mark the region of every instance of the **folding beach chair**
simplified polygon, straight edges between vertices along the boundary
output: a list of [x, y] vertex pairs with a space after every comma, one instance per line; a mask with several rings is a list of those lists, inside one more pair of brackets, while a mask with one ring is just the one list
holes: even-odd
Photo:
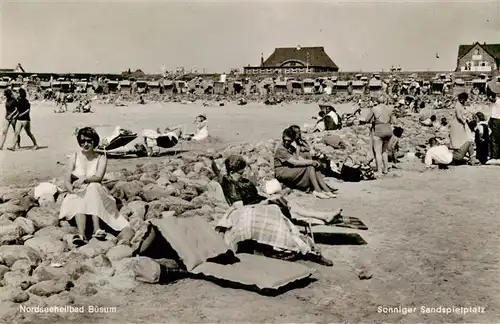
[[133, 134], [121, 134], [116, 137], [112, 140], [106, 145], [98, 146], [98, 150], [104, 153], [108, 153], [108, 152], [127, 145], [138, 137], [139, 136], [135, 133], [131, 133]]
[[185, 133], [184, 132], [184, 126], [178, 126], [171, 128], [170, 131], [164, 134], [162, 134], [157, 137], [151, 137], [146, 135], [148, 134], [143, 134], [143, 135], [146, 140], [146, 146], [151, 147], [147, 144], [147, 140], [153, 140], [155, 144], [158, 148], [163, 148], [167, 149], [174, 148], [174, 156], [175, 156], [183, 150], [183, 141], [179, 135], [179, 137], [174, 145], [171, 145], [171, 135], [169, 135], [169, 132], [177, 130], [177, 129], [182, 128], [181, 134]]

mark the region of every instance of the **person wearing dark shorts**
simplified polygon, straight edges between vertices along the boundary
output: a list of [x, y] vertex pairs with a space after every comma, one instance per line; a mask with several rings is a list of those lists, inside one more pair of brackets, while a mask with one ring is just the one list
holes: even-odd
[[19, 91], [19, 97], [17, 105], [18, 112], [16, 125], [15, 129], [15, 133], [12, 147], [7, 148], [14, 151], [16, 147], [17, 138], [20, 137], [20, 132], [24, 129], [29, 138], [32, 140], [34, 150], [38, 149], [38, 145], [36, 140], [34, 136], [31, 131], [30, 108], [30, 104], [26, 96], [27, 95], [25, 90], [21, 88]]
[[371, 129], [372, 149], [376, 162], [377, 170], [379, 174], [387, 174], [389, 164], [388, 151], [390, 140], [393, 135], [392, 125], [393, 113], [393, 109], [386, 105], [386, 97], [382, 95], [379, 98], [379, 105], [372, 107], [372, 108], [366, 119], [366, 123], [371, 123]]
[[[9, 127], [13, 127], [12, 128], [15, 134], [16, 118], [18, 114], [17, 104], [17, 100], [13, 96], [11, 89], [7, 89], [3, 92], [6, 99], [5, 105], [6, 113], [5, 119], [2, 125], [2, 131], [0, 137], [0, 150], [2, 150], [5, 143]], [[20, 137], [18, 137], [16, 144], [18, 148], [20, 145]]]

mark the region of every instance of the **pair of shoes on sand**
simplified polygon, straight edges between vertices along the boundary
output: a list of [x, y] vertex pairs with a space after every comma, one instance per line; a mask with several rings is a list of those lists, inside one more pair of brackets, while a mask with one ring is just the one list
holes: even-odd
[[326, 199], [335, 198], [337, 197], [335, 193], [331, 192], [321, 191], [323, 192], [313, 191], [313, 195], [318, 198], [321, 199]]
[[[75, 235], [73, 238], [72, 243], [77, 246], [81, 246], [86, 244], [89, 242], [81, 235]], [[99, 240], [104, 240], [106, 237], [106, 233], [104, 230], [100, 229], [99, 229], [91, 236]]]

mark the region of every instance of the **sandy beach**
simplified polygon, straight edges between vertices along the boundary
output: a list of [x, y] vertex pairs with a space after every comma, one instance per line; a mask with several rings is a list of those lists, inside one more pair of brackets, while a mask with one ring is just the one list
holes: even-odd
[[[498, 235], [498, 200], [494, 195], [500, 170], [495, 167], [464, 167], [426, 173], [398, 171], [398, 176], [358, 183], [339, 183], [340, 194], [338, 199], [326, 201], [304, 198], [304, 203], [326, 211], [342, 207], [346, 215], [360, 217], [370, 229], [360, 234], [368, 245], [320, 245], [326, 256], [334, 262], [332, 269], [308, 263], [316, 272], [317, 281], [302, 289], [293, 290], [274, 298], [264, 297], [248, 291], [223, 288], [206, 281], [188, 279], [169, 285], [141, 285], [131, 293], [118, 296], [105, 291], [88, 298], [87, 303], [116, 307], [116, 312], [83, 315], [77, 318], [81, 322], [105, 323], [140, 322], [229, 322], [443, 322], [494, 322], [500, 313]], [[2, 185], [27, 185], [62, 175], [65, 156], [78, 148], [73, 132], [75, 127], [93, 126], [105, 133], [111, 132], [116, 125], [136, 131], [179, 124], [191, 126], [193, 118], [200, 113], [208, 114], [210, 134], [221, 141], [213, 147], [226, 145], [232, 142], [245, 142], [279, 137], [283, 128], [292, 124], [301, 125], [317, 112], [317, 106], [302, 104], [267, 107], [258, 103], [242, 107], [234, 105], [206, 107], [200, 105], [162, 104], [132, 105], [128, 107], [96, 105], [96, 114], [53, 114], [51, 104], [35, 102], [32, 116], [34, 133], [45, 148], [38, 151], [1, 152]], [[420, 306], [433, 307], [485, 307], [484, 312], [465, 314], [422, 313]], [[153, 158], [111, 160], [109, 170], [116, 170], [159, 159]], [[383, 307], [401, 307], [416, 307], [416, 313], [385, 313]], [[374, 276], [369, 280], [358, 280], [358, 273], [364, 269]], [[54, 323], [54, 319], [39, 315], [36, 322]], [[340, 109], [346, 113], [352, 108], [346, 104]], [[28, 138], [23, 138], [23, 145], [30, 145]]]
[[[90, 126], [95, 128], [101, 136], [111, 135], [117, 125], [140, 134], [144, 128], [154, 129], [183, 124], [188, 132], [194, 130], [193, 120], [200, 112], [208, 115], [210, 135], [216, 139], [209, 145], [215, 148], [225, 146], [231, 143], [247, 142], [279, 138], [283, 129], [293, 124], [302, 125], [307, 122], [313, 122], [310, 118], [318, 113], [317, 104], [291, 104], [280, 106], [267, 106], [261, 103], [253, 103], [243, 107], [232, 103], [221, 106], [216, 105], [204, 107], [198, 103], [189, 104], [171, 103], [148, 103], [144, 105], [134, 104], [124, 107], [94, 103], [96, 114], [81, 114], [75, 113], [53, 114], [54, 102], [34, 102], [32, 110], [32, 130], [43, 149], [36, 151], [30, 149], [32, 142], [24, 135], [21, 143], [25, 148], [16, 152], [0, 151], [1, 176], [0, 186], [30, 184], [36, 179], [45, 180], [60, 176], [65, 168], [59, 163], [65, 163], [66, 156], [79, 149], [73, 131], [78, 127]], [[150, 160], [155, 158], [120, 160], [112, 160], [108, 169], [114, 170]], [[352, 110], [351, 105], [340, 105], [340, 110], [347, 112]], [[11, 144], [12, 132], [9, 132], [6, 144]], [[75, 104], [69, 104], [70, 112]], [[187, 143], [186, 148], [194, 147]]]

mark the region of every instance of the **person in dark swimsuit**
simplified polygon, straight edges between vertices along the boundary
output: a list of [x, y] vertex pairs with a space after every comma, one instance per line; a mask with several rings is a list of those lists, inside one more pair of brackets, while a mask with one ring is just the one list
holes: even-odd
[[[5, 142], [9, 127], [11, 126], [15, 134], [16, 118], [19, 112], [17, 107], [18, 103], [16, 99], [14, 98], [11, 90], [7, 88], [4, 92], [6, 99], [5, 105], [6, 113], [5, 119], [2, 126], [2, 131], [0, 137], [0, 150], [2, 150]], [[20, 138], [18, 136], [16, 146], [20, 148]]]
[[19, 96], [18, 100], [17, 107], [19, 113], [16, 119], [17, 119], [13, 144], [13, 146], [7, 149], [14, 151], [16, 149], [17, 139], [20, 135], [21, 131], [24, 129], [26, 133], [33, 143], [33, 147], [35, 150], [39, 148], [36, 140], [34, 136], [31, 131], [30, 108], [30, 104], [26, 96], [26, 92], [22, 87], [19, 91]]

